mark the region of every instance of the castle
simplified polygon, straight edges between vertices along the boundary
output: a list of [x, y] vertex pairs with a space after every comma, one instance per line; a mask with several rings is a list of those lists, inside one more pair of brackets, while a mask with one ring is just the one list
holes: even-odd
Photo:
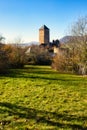
[[42, 44], [48, 43], [47, 44], [50, 42], [50, 35], [49, 28], [45, 25], [43, 25], [39, 30], [39, 42]]
[[[39, 44], [40, 42], [39, 47], [49, 50], [48, 51], [52, 56], [58, 53], [60, 45], [60, 41], [58, 39], [56, 40], [52, 40], [54, 41], [50, 42], [50, 29], [45, 25], [43, 25], [39, 30]], [[30, 46], [27, 51], [26, 53], [30, 53], [31, 49], [32, 51], [32, 46]]]
[[39, 40], [40, 46], [47, 48], [49, 48], [47, 49], [53, 53], [57, 53], [58, 49], [60, 45], [60, 43], [58, 39], [56, 40], [52, 40], [54, 41], [50, 42], [50, 29], [45, 25], [43, 25], [39, 30]]

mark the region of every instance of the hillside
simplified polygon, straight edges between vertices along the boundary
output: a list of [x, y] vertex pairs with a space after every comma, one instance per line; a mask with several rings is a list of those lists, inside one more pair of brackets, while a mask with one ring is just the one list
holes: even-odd
[[46, 66], [27, 66], [23, 69], [17, 69], [11, 70], [10, 74], [2, 75], [0, 77], [0, 129], [7, 130], [86, 130], [87, 128], [87, 77], [77, 76], [79, 75], [65, 74], [61, 74], [57, 72], [52, 70], [50, 67]]
[[72, 37], [73, 36], [65, 36], [61, 38], [60, 41], [62, 43], [66, 43], [70, 41]]

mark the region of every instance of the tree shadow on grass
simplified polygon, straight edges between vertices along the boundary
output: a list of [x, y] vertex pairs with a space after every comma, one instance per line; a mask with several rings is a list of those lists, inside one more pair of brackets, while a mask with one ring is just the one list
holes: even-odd
[[5, 77], [14, 78], [22, 78], [28, 80], [35, 80], [33, 81], [39, 80], [41, 81], [42, 80], [46, 81], [47, 79], [47, 83], [49, 80], [49, 84], [50, 84], [55, 81], [57, 83], [55, 84], [64, 85], [64, 83], [67, 87], [67, 85], [70, 86], [68, 85], [78, 86], [79, 84], [83, 84], [83, 79], [85, 82], [87, 86], [87, 80], [86, 78], [82, 79], [81, 77], [76, 77], [76, 76], [72, 74], [67, 74], [66, 76], [65, 72], [63, 75], [63, 73], [59, 73], [55, 71], [51, 71], [51, 70], [49, 67], [48, 70], [44, 67], [45, 68], [40, 68], [37, 66], [33, 67], [35, 66], [28, 66], [30, 67], [26, 67], [22, 69], [12, 69], [9, 71], [10, 72], [0, 76], [0, 80], [1, 79]]
[[6, 77], [17, 78], [26, 78], [30, 79], [28, 78], [33, 79], [33, 78], [36, 79], [40, 79], [51, 80], [55, 80], [59, 81], [57, 80], [64, 81], [71, 81], [69, 82], [74, 81], [80, 82], [81, 81], [80, 78], [77, 77], [77, 80], [76, 77], [73, 76], [73, 74], [69, 74], [69, 76], [67, 73], [67, 77], [65, 73], [59, 73], [55, 71], [43, 70], [41, 68], [39, 69], [35, 69], [34, 67], [34, 70], [31, 66], [31, 68], [17, 69], [13, 69], [11, 70], [7, 73], [3, 75], [2, 73], [0, 76], [0, 78]]
[[[80, 117], [78, 114], [78, 117], [72, 116], [74, 115], [69, 115], [68, 112], [64, 113], [59, 113], [59, 114], [55, 112], [50, 112], [42, 110], [39, 110], [32, 108], [25, 107], [16, 105], [17, 104], [13, 104], [6, 102], [1, 102], [0, 105], [0, 113], [3, 114], [8, 113], [9, 116], [15, 116], [15, 115], [19, 117], [19, 119], [22, 118], [28, 120], [32, 119], [35, 120], [36, 124], [39, 123], [44, 123], [42, 124], [46, 123], [49, 126], [54, 126], [60, 128], [71, 128], [73, 130], [87, 130], [87, 127], [85, 126], [80, 125], [77, 123], [74, 124], [73, 122], [80, 122], [78, 121], [82, 122], [87, 121], [87, 117]], [[1, 120], [0, 122], [2, 122]], [[61, 122], [63, 123], [60, 123]], [[64, 123], [65, 122], [67, 123]]]

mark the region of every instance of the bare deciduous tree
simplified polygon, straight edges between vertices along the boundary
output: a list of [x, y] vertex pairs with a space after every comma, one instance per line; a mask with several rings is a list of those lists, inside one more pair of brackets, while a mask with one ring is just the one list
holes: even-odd
[[78, 62], [77, 62], [79, 70], [79, 73], [84, 74], [86, 74], [87, 72], [86, 73], [87, 69], [87, 16], [81, 18], [79, 18], [77, 22], [76, 21], [72, 27], [71, 34], [73, 35], [72, 39], [73, 37], [73, 44], [71, 45], [74, 45], [75, 51], [79, 52], [75, 55], [78, 55]]
[[[78, 21], [74, 23], [71, 30], [71, 37], [68, 42], [68, 43], [64, 45], [64, 50], [66, 51], [61, 54], [61, 61], [59, 56], [60, 56], [60, 55], [56, 57], [54, 61], [54, 65], [56, 66], [58, 70], [61, 69], [62, 71], [62, 68], [60, 68], [63, 64], [63, 68], [65, 65], [65, 71], [68, 70], [71, 70], [69, 69], [70, 67], [72, 72], [75, 72], [79, 74], [87, 74], [87, 16], [86, 16], [84, 17], [83, 17], [77, 20]], [[63, 59], [64, 62], [63, 63], [62, 60]], [[65, 62], [66, 61], [67, 59], [67, 62]], [[58, 60], [58, 64], [57, 62]]]

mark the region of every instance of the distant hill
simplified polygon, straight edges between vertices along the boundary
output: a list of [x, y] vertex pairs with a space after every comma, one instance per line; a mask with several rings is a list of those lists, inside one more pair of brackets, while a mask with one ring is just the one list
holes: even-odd
[[40, 42], [33, 41], [28, 43], [23, 43], [15, 44], [15, 43], [11, 45], [17, 45], [22, 47], [26, 47], [34, 44], [34, 45], [38, 45], [39, 43]]
[[33, 44], [36, 45], [40, 44], [38, 43], [40, 42], [33, 41], [32, 42], [26, 43], [21, 43], [20, 46], [29, 46]]
[[72, 36], [65, 36], [59, 40], [62, 44], [69, 42], [72, 38]]

